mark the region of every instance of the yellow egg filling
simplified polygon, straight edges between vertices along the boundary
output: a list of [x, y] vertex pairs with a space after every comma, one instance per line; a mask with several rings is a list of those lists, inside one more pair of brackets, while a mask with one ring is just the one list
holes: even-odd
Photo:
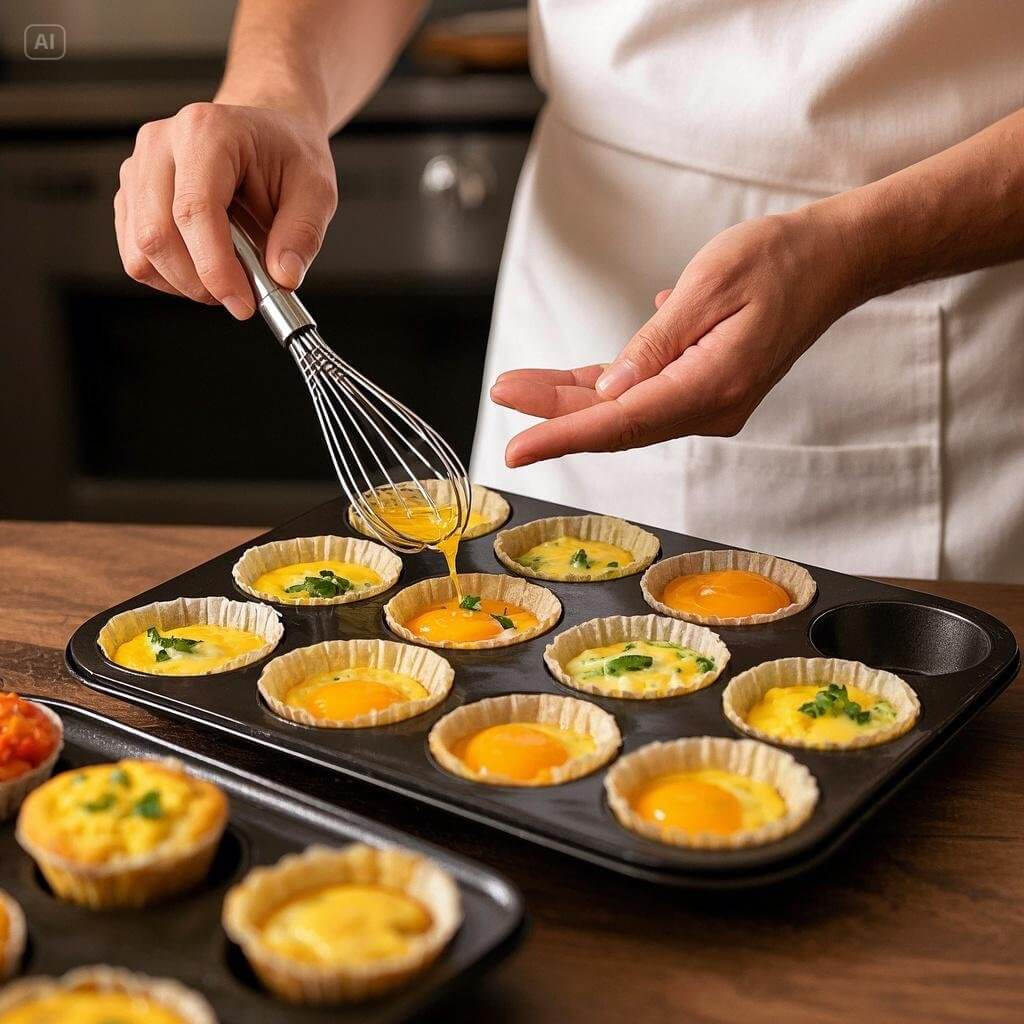
[[692, 834], [726, 835], [758, 828], [783, 816], [787, 807], [777, 791], [767, 783], [745, 776], [717, 769], [702, 770], [666, 774], [649, 780], [634, 796], [631, 802], [634, 811], [642, 818], [668, 829], [676, 829]]
[[465, 737], [454, 744], [452, 751], [472, 772], [502, 776], [520, 781], [542, 781], [549, 778], [552, 769], [563, 765], [570, 760], [593, 752], [596, 748], [594, 738], [589, 735], [562, 729], [556, 726], [537, 722], [497, 724]]
[[661, 597], [663, 603], [674, 609], [685, 613], [723, 618], [740, 618], [779, 611], [792, 603], [791, 595], [781, 586], [765, 576], [750, 571], [730, 569], [679, 576], [668, 583]]
[[0, 1024], [185, 1024], [180, 1016], [146, 995], [115, 992], [77, 991], [73, 992], [57, 992], [41, 996], [0, 1014]]
[[162, 630], [153, 627], [119, 646], [114, 654], [113, 661], [117, 664], [130, 669], [151, 674], [178, 676], [201, 674], [214, 670], [239, 656], [259, 649], [267, 643], [266, 638], [247, 631], [214, 624], [181, 625], [172, 629]]
[[516, 561], [525, 567], [555, 577], [581, 576], [600, 576], [626, 566], [634, 561], [634, 555], [625, 549], [605, 542], [594, 540], [585, 541], [577, 537], [564, 536], [531, 547], [517, 557]]
[[59, 774], [30, 794], [23, 805], [19, 825], [28, 839], [52, 853], [82, 864], [104, 864], [114, 860], [147, 854], [159, 849], [168, 851], [188, 848], [224, 821], [227, 800], [217, 787], [171, 766], [144, 760], [126, 760], [111, 764], [93, 765]]
[[284, 694], [283, 702], [289, 706], [302, 709], [314, 717], [327, 720], [346, 721], [371, 712], [382, 710], [398, 702], [423, 700], [429, 696], [427, 689], [414, 678], [385, 669], [355, 667], [325, 671], [295, 685]]
[[889, 702], [860, 688], [825, 683], [821, 684], [773, 687], [748, 711], [745, 720], [749, 725], [774, 738], [819, 741], [843, 744], [865, 734], [889, 727], [896, 721], [896, 710]]
[[520, 632], [537, 625], [538, 619], [531, 611], [496, 600], [467, 596], [461, 599], [457, 597], [425, 609], [405, 623], [406, 628], [415, 634], [429, 640], [465, 643], [496, 638], [507, 630]]
[[0, 952], [2, 952], [6, 947], [10, 937], [10, 923], [6, 908], [1, 902], [0, 904]]
[[407, 952], [412, 938], [426, 932], [431, 924], [431, 915], [421, 903], [405, 893], [380, 886], [345, 883], [333, 885], [288, 901], [268, 916], [261, 929], [262, 942], [271, 950], [289, 959], [305, 963], [331, 965], [363, 964], [399, 956]]
[[277, 568], [258, 577], [253, 586], [254, 590], [272, 595], [275, 599], [285, 602], [318, 597], [327, 598], [353, 593], [379, 585], [382, 581], [378, 573], [363, 565], [335, 560], [319, 560], [308, 562], [295, 563]]
[[565, 671], [574, 680], [605, 691], [622, 691], [638, 696], [663, 693], [671, 689], [685, 687], [716, 667], [715, 660], [687, 647], [666, 642], [637, 639], [585, 650], [566, 663]]

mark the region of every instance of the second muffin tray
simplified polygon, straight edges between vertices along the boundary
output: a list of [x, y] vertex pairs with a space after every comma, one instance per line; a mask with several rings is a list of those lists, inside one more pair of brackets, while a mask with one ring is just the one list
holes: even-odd
[[[637, 576], [592, 583], [543, 583], [563, 602], [563, 619], [547, 634], [511, 647], [476, 651], [441, 650], [456, 671], [453, 690], [441, 705], [418, 717], [378, 729], [332, 730], [296, 725], [274, 716], [258, 697], [256, 681], [266, 661], [221, 675], [171, 678], [136, 674], [106, 661], [96, 645], [97, 634], [112, 614], [156, 601], [213, 594], [248, 600], [232, 583], [231, 568], [246, 547], [271, 540], [328, 534], [351, 535], [342, 501], [331, 502], [89, 620], [74, 634], [67, 648], [68, 667], [88, 685], [174, 716], [235, 735], [337, 772], [348, 774], [626, 874], [670, 884], [708, 888], [761, 884], [801, 872], [827, 856], [1015, 677], [1021, 659], [1012, 633], [1003, 623], [976, 609], [916, 592], [808, 566], [818, 591], [810, 607], [792, 617], [759, 626], [715, 628], [731, 652], [730, 664], [713, 686], [684, 696], [652, 701], [599, 698], [564, 688], [547, 673], [542, 657], [545, 645], [561, 630], [599, 616], [649, 614]], [[768, 845], [729, 851], [691, 850], [654, 842], [625, 831], [611, 815], [602, 788], [604, 770], [561, 786], [542, 788], [485, 786], [453, 776], [433, 763], [426, 738], [435, 721], [461, 704], [507, 693], [553, 693], [592, 700], [615, 717], [623, 736], [622, 754], [654, 741], [690, 736], [739, 736], [721, 712], [722, 689], [734, 675], [762, 662], [787, 657], [842, 657], [897, 672], [915, 689], [923, 705], [919, 721], [907, 734], [885, 745], [846, 751], [790, 750], [816, 777], [822, 794], [811, 819], [795, 833]], [[395, 590], [359, 603], [330, 607], [281, 607], [285, 636], [271, 657], [326, 640], [390, 636], [381, 609]], [[460, 572], [503, 572], [493, 552], [494, 533], [463, 543], [459, 557]], [[513, 511], [507, 526], [580, 510], [506, 494]], [[406, 557], [398, 588], [443, 572], [440, 555], [429, 551]], [[723, 546], [655, 529], [663, 556]]]

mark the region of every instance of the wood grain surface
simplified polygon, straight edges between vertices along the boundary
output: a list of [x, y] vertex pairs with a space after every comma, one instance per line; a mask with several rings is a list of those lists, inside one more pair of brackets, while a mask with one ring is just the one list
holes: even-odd
[[[258, 533], [257, 529], [0, 523], [0, 679], [4, 687], [68, 699], [217, 757], [309, 789], [342, 805], [485, 862], [508, 875], [526, 894], [532, 929], [519, 952], [474, 988], [431, 1013], [431, 1020], [507, 1022], [715, 1022], [823, 1024], [834, 1022], [1010, 1022], [1024, 1019], [1024, 692], [1016, 683], [905, 791], [897, 796], [834, 858], [806, 878], [757, 893], [696, 896], [637, 883], [352, 781], [320, 775], [229, 740], [216, 740], [84, 688], [69, 677], [63, 666], [63, 646], [83, 619]], [[914, 586], [983, 608], [1008, 623], [1024, 640], [1024, 586], [925, 582]]]

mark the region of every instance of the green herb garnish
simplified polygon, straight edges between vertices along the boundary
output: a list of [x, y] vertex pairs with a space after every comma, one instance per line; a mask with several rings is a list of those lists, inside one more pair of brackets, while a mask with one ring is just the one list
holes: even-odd
[[480, 610], [481, 598], [480, 596], [465, 595], [461, 600], [459, 606], [462, 609], [473, 611]]
[[619, 561], [611, 561], [607, 563], [607, 568], [619, 568]]
[[605, 663], [605, 674], [618, 676], [626, 672], [648, 670], [653, 664], [653, 658], [647, 655], [623, 654]]
[[132, 809], [132, 814], [146, 819], [153, 820], [163, 817], [164, 812], [162, 806], [160, 793], [156, 790], [150, 790], [137, 800]]
[[502, 629], [515, 629], [515, 624], [513, 620], [505, 615], [501, 614], [491, 613], [491, 617], [498, 622]]
[[295, 594], [305, 592], [310, 598], [333, 598], [344, 594], [353, 588], [353, 584], [346, 578], [339, 576], [329, 569], [323, 569], [315, 576], [305, 576], [304, 581], [285, 588], [285, 594]]
[[859, 704], [849, 698], [846, 687], [831, 683], [828, 687], [818, 691], [813, 700], [800, 705], [799, 711], [813, 718], [827, 716], [838, 717], [844, 714], [859, 725], [869, 723], [871, 716], [870, 710], [862, 710]]
[[169, 660], [168, 649], [182, 653], [191, 653], [201, 641], [197, 639], [191, 639], [169, 635], [163, 637], [155, 627], [151, 627], [146, 631], [147, 639], [152, 643], [158, 645], [160, 649], [157, 653], [155, 660], [161, 662]]
[[170, 656], [167, 650], [161, 648], [157, 653], [155, 657], [156, 662], [164, 662], [170, 660]]
[[120, 768], [116, 768], [110, 775], [110, 782], [119, 785], [126, 787], [130, 786], [130, 777], [124, 769]]
[[570, 559], [570, 567], [586, 571], [592, 567], [592, 563], [587, 557], [586, 550], [581, 548], [574, 552]]
[[116, 798], [113, 793], [107, 792], [94, 800], [87, 802], [82, 805], [85, 810], [91, 813], [101, 812], [110, 809], [116, 802]]
[[697, 656], [695, 660], [697, 666], [701, 672], [708, 672], [713, 670], [715, 666], [714, 660], [705, 656]]

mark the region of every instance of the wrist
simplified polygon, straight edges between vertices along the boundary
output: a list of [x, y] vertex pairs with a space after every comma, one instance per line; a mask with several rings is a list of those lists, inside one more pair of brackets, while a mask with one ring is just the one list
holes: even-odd
[[323, 89], [312, 80], [305, 83], [285, 83], [277, 82], [267, 85], [255, 82], [234, 82], [228, 74], [212, 100], [214, 104], [250, 107], [285, 114], [305, 124], [313, 131], [326, 137], [330, 134], [326, 99], [323, 95]]

